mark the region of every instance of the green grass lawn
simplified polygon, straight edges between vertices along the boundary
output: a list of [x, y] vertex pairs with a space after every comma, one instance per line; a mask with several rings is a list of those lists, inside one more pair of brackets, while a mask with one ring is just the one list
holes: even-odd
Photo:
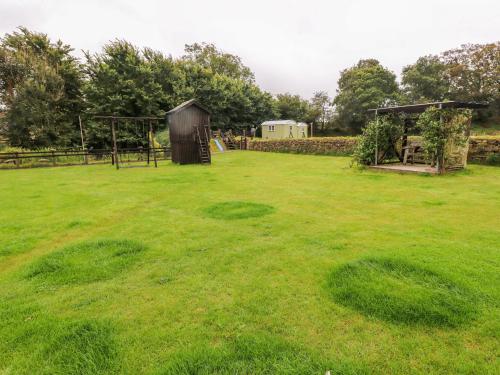
[[158, 168], [133, 168], [116, 171], [110, 165], [0, 171], [0, 374], [95, 374], [104, 373], [151, 374], [324, 374], [328, 369], [333, 374], [499, 374], [500, 228], [500, 168], [471, 165], [466, 171], [444, 176], [401, 175], [352, 169], [348, 158], [248, 152], [235, 152], [216, 155], [211, 166], [179, 166], [163, 161]]
[[486, 123], [474, 123], [472, 124], [471, 133], [472, 135], [476, 135], [480, 136], [485, 135], [500, 135], [500, 119], [492, 119], [492, 120]]

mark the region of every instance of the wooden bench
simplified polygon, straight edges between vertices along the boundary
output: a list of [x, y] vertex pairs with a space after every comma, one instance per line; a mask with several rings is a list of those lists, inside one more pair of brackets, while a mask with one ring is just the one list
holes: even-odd
[[414, 162], [421, 163], [425, 163], [425, 157], [421, 142], [417, 142], [413, 141], [408, 144], [408, 145], [403, 147], [403, 164], [406, 165], [409, 161], [412, 164], [416, 163]]

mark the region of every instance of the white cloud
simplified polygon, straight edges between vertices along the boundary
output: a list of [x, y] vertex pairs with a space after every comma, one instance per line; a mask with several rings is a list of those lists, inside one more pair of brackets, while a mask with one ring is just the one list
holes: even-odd
[[464, 43], [484, 43], [498, 40], [500, 35], [500, 3], [495, 0], [477, 0], [473, 2], [462, 0], [391, 1], [347, 0], [330, 1], [324, 0], [260, 0], [246, 1], [214, 0], [208, 1], [106, 0], [0, 0], [0, 33], [12, 32], [19, 24], [48, 34], [55, 39], [61, 39], [78, 50], [99, 51], [103, 44], [115, 38], [126, 39], [140, 46], [148, 46], [176, 56], [182, 55], [184, 44], [203, 41], [212, 42], [224, 50], [239, 55], [254, 72], [261, 87], [273, 93], [288, 91], [310, 97], [315, 90], [326, 90], [334, 95], [340, 70], [355, 64], [360, 58], [376, 58], [396, 73], [400, 73], [402, 67], [413, 62], [420, 56], [456, 47]]

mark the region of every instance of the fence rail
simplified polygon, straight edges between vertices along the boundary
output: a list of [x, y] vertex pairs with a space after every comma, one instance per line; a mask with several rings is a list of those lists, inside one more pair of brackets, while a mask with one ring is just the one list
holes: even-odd
[[[0, 169], [30, 168], [39, 167], [47, 167], [60, 166], [115, 163], [112, 149], [91, 149], [87, 150], [77, 149], [61, 149], [57, 150], [31, 151], [9, 152], [0, 152]], [[157, 147], [155, 148], [128, 148], [118, 149], [118, 160], [120, 164], [136, 163], [143, 162], [149, 164], [154, 152], [157, 160], [168, 160], [171, 156], [170, 148], [164, 147]]]

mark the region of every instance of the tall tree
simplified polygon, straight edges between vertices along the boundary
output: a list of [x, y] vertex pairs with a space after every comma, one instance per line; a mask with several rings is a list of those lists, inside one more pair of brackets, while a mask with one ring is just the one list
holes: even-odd
[[279, 94], [276, 97], [276, 104], [279, 115], [281, 119], [291, 119], [304, 122], [310, 120], [311, 113], [311, 107], [309, 102], [298, 95], [293, 95], [289, 93]]
[[313, 94], [313, 98], [311, 100], [311, 114], [313, 121], [314, 126], [320, 131], [324, 133], [331, 119], [332, 111], [332, 106], [331, 99], [326, 91], [318, 91]]
[[[159, 115], [163, 113], [161, 107], [165, 105], [170, 92], [164, 91], [162, 85], [155, 78], [161, 75], [153, 66], [151, 61], [155, 62], [155, 68], [160, 69], [160, 55], [154, 55], [152, 51], [147, 49], [148, 61], [139, 48], [126, 41], [117, 40], [104, 45], [102, 53], [86, 54], [86, 72], [89, 80], [85, 91], [91, 112], [99, 114], [115, 114], [125, 116], [136, 116]], [[166, 73], [163, 69], [160, 73]]]
[[20, 29], [3, 37], [0, 43], [0, 103], [6, 111], [6, 115], [2, 130], [9, 140], [10, 145], [32, 148], [54, 146], [67, 147], [78, 142], [78, 115], [82, 112], [84, 105], [81, 91], [83, 80], [81, 67], [75, 58], [70, 54], [73, 48], [59, 41], [52, 43], [46, 34], [32, 32], [25, 28]]
[[500, 42], [496, 42], [482, 45], [478, 44], [470, 44], [464, 45], [459, 48], [447, 51], [442, 54], [441, 58], [447, 66], [446, 74], [450, 84], [451, 97], [456, 100], [486, 102], [492, 103], [491, 108], [497, 115], [500, 114]]
[[447, 65], [437, 56], [430, 55], [428, 56], [420, 57], [415, 63], [404, 67], [402, 73], [402, 89], [409, 103], [435, 101], [441, 101], [449, 97], [450, 86], [446, 77]]
[[[92, 54], [86, 53], [86, 62], [87, 83], [85, 91], [89, 112], [93, 114], [103, 114], [135, 117], [140, 116], [163, 116], [167, 110], [176, 104], [177, 91], [181, 92], [184, 86], [183, 77], [172, 58], [147, 48], [142, 50], [128, 42], [123, 40], [115, 40], [105, 45], [101, 53]], [[121, 145], [132, 146], [145, 145], [145, 134], [141, 124], [135, 122], [129, 124], [124, 122], [118, 133], [118, 140]], [[102, 123], [93, 121], [91, 116], [87, 122], [87, 137], [89, 144], [96, 147], [110, 146], [109, 130]]]
[[333, 102], [336, 106], [339, 121], [345, 126], [350, 128], [353, 132], [359, 132], [361, 128], [366, 122], [368, 109], [394, 103], [399, 99], [399, 89], [396, 80], [396, 75], [381, 65], [378, 60], [372, 59], [367, 60], [360, 60], [357, 65], [342, 71], [338, 84], [337, 95]]
[[204, 67], [210, 69], [215, 73], [251, 83], [254, 82], [254, 75], [250, 69], [243, 64], [241, 58], [238, 56], [227, 53], [220, 50], [213, 44], [205, 43], [195, 43], [190, 45], [185, 45], [185, 50], [186, 54], [183, 57], [184, 60], [195, 62]]
[[276, 117], [277, 113], [274, 101], [271, 95], [262, 91], [254, 83], [238, 79], [225, 75], [214, 73], [212, 69], [203, 66], [192, 61], [181, 60], [177, 63], [184, 74], [185, 86], [183, 93], [184, 99], [195, 98], [207, 107], [211, 112], [211, 122], [212, 126], [225, 129], [246, 127], [258, 124], [267, 119]]

